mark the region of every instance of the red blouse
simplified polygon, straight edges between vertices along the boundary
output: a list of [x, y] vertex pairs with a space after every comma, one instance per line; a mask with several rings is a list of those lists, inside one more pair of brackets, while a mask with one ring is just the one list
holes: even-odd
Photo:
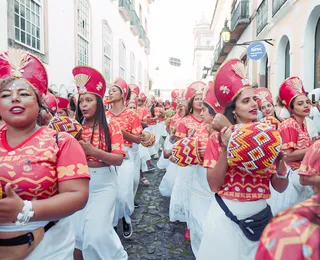
[[174, 116], [169, 119], [170, 121], [170, 128], [174, 128], [176, 129], [178, 124], [179, 124], [180, 121], [183, 117], [178, 113], [177, 112]]
[[137, 107], [137, 112], [138, 118], [139, 118], [141, 122], [146, 123], [148, 122], [151, 117], [151, 113], [150, 112], [147, 108], [143, 106], [144, 107]]
[[[249, 174], [249, 173], [240, 171], [237, 167], [228, 167], [224, 183], [220, 188], [218, 192], [219, 195], [227, 199], [239, 201], [255, 201], [261, 199], [266, 199], [270, 198], [270, 187], [269, 189], [270, 179], [271, 175], [276, 173], [275, 167], [271, 170], [270, 170], [265, 174]], [[221, 151], [222, 147], [219, 141], [219, 132], [214, 132], [208, 140], [207, 147], [205, 153], [203, 166], [207, 168], [214, 168], [219, 158]]]
[[193, 115], [187, 115], [189, 116], [185, 116], [182, 120], [180, 120], [177, 126], [175, 136], [181, 139], [182, 138], [188, 137], [194, 135], [197, 130], [201, 128], [201, 125], [203, 121], [201, 120], [196, 119]]
[[293, 260], [300, 260], [304, 259], [313, 260], [320, 260], [320, 222], [319, 218], [320, 214], [320, 193], [319, 193], [309, 199], [286, 210], [280, 213], [274, 218], [272, 220], [265, 229], [262, 235], [255, 259], [271, 260], [275, 259], [284, 260], [288, 259]]
[[160, 107], [156, 107], [154, 108], [155, 116], [157, 116], [159, 121], [162, 122], [166, 119], [165, 118], [163, 115], [164, 111], [164, 109]]
[[13, 148], [7, 143], [6, 134], [6, 129], [0, 129], [0, 182], [3, 191], [6, 183], [11, 183], [13, 188], [18, 195], [24, 200], [45, 199], [58, 194], [58, 183], [64, 181], [82, 178], [90, 178], [86, 158], [84, 153], [78, 141], [70, 135], [66, 133], [59, 133], [58, 138], [58, 146], [56, 142], [56, 131], [46, 127], [42, 127], [31, 136], [19, 145]]
[[299, 175], [310, 176], [319, 175], [320, 177], [320, 140], [317, 140], [307, 151], [301, 164], [299, 171]]
[[[118, 115], [114, 115], [111, 111], [107, 111], [106, 113], [106, 117], [109, 118], [111, 123], [114, 119], [120, 126], [120, 128], [126, 131], [131, 134], [135, 135], [139, 135], [141, 134], [143, 129], [142, 128], [141, 122], [135, 112], [127, 108], [126, 108]], [[132, 147], [132, 142], [128, 141], [129, 140], [124, 139], [124, 145], [127, 146]]]
[[[301, 150], [307, 148], [311, 146], [312, 142], [308, 133], [307, 128], [304, 123], [301, 128], [298, 123], [294, 118], [290, 117], [282, 122], [279, 128], [279, 131], [281, 135], [282, 141], [282, 150], [286, 150], [290, 149], [297, 150]], [[300, 167], [301, 161], [297, 161], [295, 162], [287, 162], [288, 165], [294, 170], [298, 169]]]
[[[122, 154], [125, 156], [123, 135], [121, 131], [120, 127], [118, 123], [114, 121], [110, 121], [108, 124], [111, 142], [111, 153], [118, 154]], [[93, 135], [93, 139], [92, 136], [92, 128], [89, 127], [85, 125], [83, 125], [83, 132], [81, 137], [86, 139], [86, 140], [90, 142], [92, 138], [92, 145], [104, 151], [107, 151], [104, 134], [103, 130], [99, 131], [98, 129], [95, 129]], [[100, 160], [92, 156], [87, 156], [87, 160], [89, 161], [100, 162]]]

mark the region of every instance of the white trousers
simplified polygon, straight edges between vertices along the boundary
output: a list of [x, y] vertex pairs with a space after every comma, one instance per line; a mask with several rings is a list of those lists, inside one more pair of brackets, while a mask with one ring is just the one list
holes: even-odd
[[137, 192], [140, 180], [140, 165], [141, 167], [140, 157], [139, 144], [133, 144], [132, 151], [134, 163], [134, 172], [133, 181], [134, 179], [133, 186], [133, 192], [134, 198]]
[[[125, 251], [118, 236], [115, 231], [112, 224], [114, 215], [118, 187], [117, 182], [117, 176], [114, 170], [114, 167], [105, 167], [101, 168], [89, 168], [91, 177], [89, 184], [89, 199], [86, 207], [82, 210], [71, 216], [72, 223], [76, 236], [76, 248], [82, 251], [83, 256], [85, 260], [89, 260], [93, 259], [98, 260], [123, 260], [128, 259], [127, 253]], [[57, 235], [54, 239], [60, 239]]]
[[63, 260], [69, 260], [73, 259], [73, 255], [75, 243], [74, 233], [70, 224], [70, 218], [64, 218], [66, 219], [61, 219], [58, 223], [45, 233], [44, 237], [39, 244], [29, 256], [24, 259], [27, 260], [58, 260], [56, 259]]
[[116, 167], [118, 186], [116, 205], [113, 223], [113, 226], [117, 226], [119, 219], [125, 218], [126, 223], [131, 223], [131, 216], [134, 210], [134, 166], [135, 168], [134, 161], [134, 154], [131, 148], [127, 147], [125, 149], [129, 159], [124, 159], [122, 165]]

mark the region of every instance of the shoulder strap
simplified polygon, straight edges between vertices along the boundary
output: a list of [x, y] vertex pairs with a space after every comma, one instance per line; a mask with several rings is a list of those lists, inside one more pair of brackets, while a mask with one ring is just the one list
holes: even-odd
[[231, 219], [231, 220], [237, 224], [239, 224], [239, 220], [237, 218], [229, 209], [222, 199], [218, 194], [219, 193], [215, 193], [215, 197], [217, 202], [221, 208], [225, 213], [227, 217]]
[[56, 143], [58, 147], [59, 145], [59, 133], [57, 132], [55, 136], [56, 140]]

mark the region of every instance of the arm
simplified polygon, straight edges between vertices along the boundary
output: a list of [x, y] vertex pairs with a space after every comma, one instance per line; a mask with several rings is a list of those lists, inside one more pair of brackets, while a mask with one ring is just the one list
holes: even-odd
[[219, 189], [224, 183], [225, 178], [226, 176], [228, 165], [227, 160], [227, 156], [226, 149], [222, 149], [221, 154], [220, 152], [219, 158], [214, 168], [208, 168], [207, 171], [207, 177], [210, 188], [212, 192], [217, 192]]
[[295, 150], [291, 149], [285, 150], [284, 151], [286, 154], [286, 162], [292, 162], [299, 161], [303, 160], [304, 156], [308, 149], [308, 148], [300, 150]]
[[[278, 156], [275, 162], [276, 170], [275, 168], [276, 174], [271, 175], [271, 183], [273, 188], [280, 193], [284, 192], [285, 191], [287, 187], [289, 182], [288, 179], [289, 170], [285, 162], [285, 161], [287, 154], [282, 152], [278, 155]], [[270, 169], [270, 171], [274, 171], [274, 167], [273, 169]]]
[[279, 178], [277, 178], [276, 174], [273, 174], [271, 178], [271, 183], [273, 188], [280, 193], [284, 192], [285, 191], [287, 187], [289, 182], [287, 178], [283, 179]]
[[141, 140], [141, 136], [139, 135], [137, 135], [131, 134], [124, 130], [121, 130], [124, 138], [125, 139], [130, 142], [131, 142], [135, 143], [140, 144]]
[[123, 154], [111, 153], [109, 153], [95, 147], [94, 147], [91, 155], [96, 158], [110, 165], [119, 166], [122, 164], [123, 158], [124, 157]]
[[88, 191], [89, 179], [76, 179], [60, 182], [58, 185], [59, 194], [47, 199], [41, 200], [36, 200], [32, 201], [33, 211], [34, 209], [35, 214], [31, 221], [56, 220], [66, 217], [81, 209], [85, 207], [88, 197]]
[[311, 185], [320, 186], [320, 176], [318, 175], [306, 176], [308, 175], [300, 175], [300, 181], [301, 185], [306, 186]]

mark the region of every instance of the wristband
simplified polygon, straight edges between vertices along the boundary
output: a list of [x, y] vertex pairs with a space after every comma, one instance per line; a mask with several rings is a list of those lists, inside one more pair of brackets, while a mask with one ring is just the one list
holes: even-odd
[[16, 222], [14, 223], [17, 225], [23, 225], [27, 224], [34, 215], [34, 212], [32, 206], [32, 202], [27, 200], [25, 200], [23, 201], [24, 205], [21, 212], [19, 213], [18, 213]]
[[280, 173], [276, 172], [276, 177], [279, 179], [288, 179], [290, 171], [287, 166], [286, 174], [282, 175], [284, 174], [278, 174]]

